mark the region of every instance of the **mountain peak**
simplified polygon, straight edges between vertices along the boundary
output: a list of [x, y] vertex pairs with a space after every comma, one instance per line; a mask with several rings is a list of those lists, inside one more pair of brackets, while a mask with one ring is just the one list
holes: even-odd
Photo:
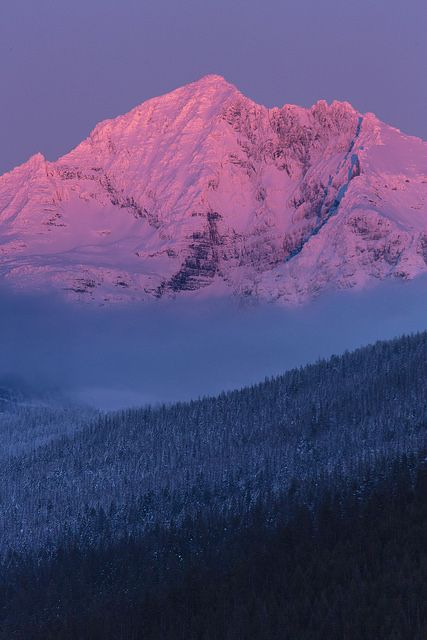
[[200, 84], [219, 85], [217, 86], [223, 85], [232, 86], [224, 77], [218, 74], [212, 74], [207, 74], [201, 77], [197, 80], [189, 84]]
[[182, 100], [201, 99], [203, 96], [208, 97], [214, 97], [218, 95], [229, 96], [236, 94], [242, 95], [236, 87], [236, 86], [228, 82], [224, 77], [214, 74], [209, 74], [203, 76], [196, 80], [171, 90], [159, 96], [150, 99], [142, 103], [133, 109], [131, 113], [139, 110], [146, 105], [152, 105], [158, 103], [171, 103]]
[[194, 81], [180, 87], [165, 94], [157, 99], [172, 99], [178, 96], [186, 95], [188, 99], [204, 100], [202, 99], [214, 99], [221, 96], [225, 99], [233, 95], [243, 96], [236, 86], [229, 82], [221, 75], [213, 74], [208, 74]]
[[235, 86], [227, 82], [222, 76], [211, 74], [162, 95], [147, 100], [123, 115], [99, 123], [90, 134], [88, 138], [58, 161], [75, 164], [82, 162], [89, 152], [90, 156], [94, 147], [99, 148], [104, 156], [119, 150], [125, 153], [137, 149], [141, 151], [147, 132], [153, 128], [160, 140], [172, 139], [183, 129], [203, 132], [215, 118], [219, 116], [229, 101], [242, 95]]

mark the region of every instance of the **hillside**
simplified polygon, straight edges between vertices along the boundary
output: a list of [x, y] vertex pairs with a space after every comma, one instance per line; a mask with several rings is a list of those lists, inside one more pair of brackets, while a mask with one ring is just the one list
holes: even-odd
[[[1, 464], [0, 638], [29, 640], [46, 639], [117, 640], [121, 638], [232, 640], [367, 638], [423, 639], [427, 628], [425, 589], [426, 471], [426, 425], [427, 333], [384, 342], [293, 371], [252, 387], [188, 403], [131, 410], [103, 416], [79, 415], [75, 412], [19, 408], [14, 419], [0, 423], [6, 437], [16, 440]], [[30, 441], [36, 431], [44, 437]], [[16, 431], [7, 433], [12, 422]]]

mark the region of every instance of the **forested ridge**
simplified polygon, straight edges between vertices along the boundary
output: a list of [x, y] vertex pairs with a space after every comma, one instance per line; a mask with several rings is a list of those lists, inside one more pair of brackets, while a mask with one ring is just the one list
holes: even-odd
[[2, 429], [15, 420], [22, 424], [22, 446], [10, 450], [1, 468], [1, 559], [0, 602], [2, 638], [111, 638], [244, 639], [425, 638], [427, 632], [425, 535], [427, 526], [427, 473], [425, 464], [427, 423], [427, 333], [384, 342], [304, 367], [242, 390], [171, 406], [150, 407], [79, 420], [72, 412], [58, 416], [63, 428], [56, 427], [55, 436], [33, 447], [25, 431], [26, 417], [34, 430], [29, 408], [1, 418]]

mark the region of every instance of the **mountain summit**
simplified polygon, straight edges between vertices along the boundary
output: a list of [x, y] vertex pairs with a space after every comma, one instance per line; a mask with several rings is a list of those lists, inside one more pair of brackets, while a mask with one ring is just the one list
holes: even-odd
[[363, 287], [371, 281], [392, 278], [409, 279], [427, 270], [427, 144], [379, 121], [373, 114], [359, 114], [349, 103], [320, 101], [308, 109], [290, 105], [269, 109], [250, 100], [219, 76], [211, 75], [158, 98], [150, 99], [123, 116], [100, 123], [78, 147], [52, 163], [39, 154], [0, 178], [0, 276], [17, 288], [36, 290], [59, 289], [72, 298], [102, 302], [190, 295], [238, 295], [285, 302], [299, 302], [328, 289]]

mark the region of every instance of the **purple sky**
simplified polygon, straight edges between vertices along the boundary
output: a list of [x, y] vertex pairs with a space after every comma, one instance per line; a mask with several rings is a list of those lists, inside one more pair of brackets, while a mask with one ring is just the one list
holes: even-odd
[[208, 73], [220, 73], [251, 98], [270, 107], [288, 102], [308, 106], [320, 98], [349, 100], [361, 111], [373, 111], [382, 119], [410, 133], [427, 138], [426, 23], [425, 0], [360, 0], [353, 2], [340, 0], [143, 0], [2, 0], [0, 16], [0, 173], [22, 162], [39, 150], [52, 160], [76, 145], [100, 120], [123, 113], [148, 98], [163, 93]]

